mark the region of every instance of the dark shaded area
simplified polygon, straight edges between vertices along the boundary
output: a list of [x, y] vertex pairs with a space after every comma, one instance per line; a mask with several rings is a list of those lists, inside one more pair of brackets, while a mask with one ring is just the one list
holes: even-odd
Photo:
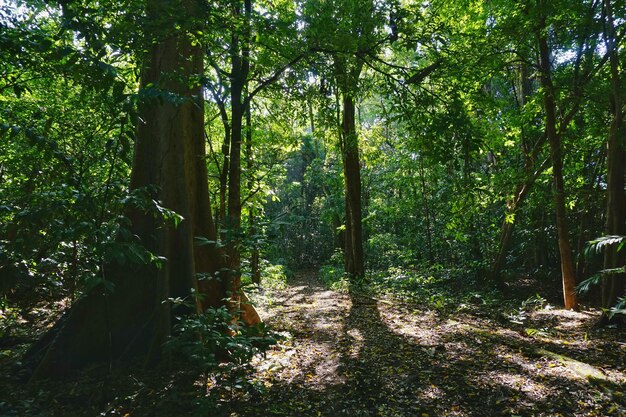
[[[328, 290], [310, 273], [298, 274], [289, 287], [268, 297], [265, 318], [277, 330], [291, 334], [265, 357], [257, 359], [252, 370], [239, 369], [227, 371], [220, 377], [202, 375], [199, 370], [172, 367], [149, 370], [138, 363], [129, 374], [109, 373], [104, 369], [91, 369], [84, 375], [58, 385], [44, 381], [27, 386], [10, 365], [9, 357], [0, 362], [4, 377], [0, 381], [0, 415], [85, 416], [103, 415], [158, 416], [185, 415], [238, 416], [555, 416], [622, 416], [626, 411], [626, 368], [624, 335], [616, 330], [596, 330], [590, 326], [597, 314], [567, 312], [556, 310], [538, 310], [521, 325], [502, 320], [500, 310], [486, 305], [474, 305], [440, 312], [425, 305], [378, 298], [359, 292], [344, 294]], [[589, 380], [577, 375], [545, 351], [576, 360], [593, 368], [602, 378]], [[530, 336], [524, 330], [533, 327], [540, 333]], [[26, 348], [24, 343], [10, 349]]]

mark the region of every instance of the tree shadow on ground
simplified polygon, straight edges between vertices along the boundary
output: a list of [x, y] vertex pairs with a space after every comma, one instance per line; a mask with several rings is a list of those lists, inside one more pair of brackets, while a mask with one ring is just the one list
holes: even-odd
[[[275, 300], [267, 320], [276, 330], [289, 332], [292, 336], [256, 362], [251, 385], [242, 384], [243, 376], [233, 375], [230, 382], [219, 384], [206, 397], [207, 381], [195, 370], [183, 370], [177, 373], [156, 371], [98, 379], [94, 375], [57, 387], [39, 386], [23, 391], [23, 400], [16, 396], [11, 401], [22, 401], [17, 408], [0, 400], [0, 414], [23, 415], [12, 411], [33, 411], [30, 415], [56, 415], [167, 416], [171, 415], [228, 416], [497, 416], [558, 416], [614, 416], [626, 415], [623, 350], [611, 356], [601, 355], [624, 344], [605, 342], [565, 344], [555, 339], [543, 340], [526, 336], [521, 330], [490, 319], [479, 310], [445, 315], [425, 307], [375, 299], [356, 290], [346, 295], [331, 291], [310, 277], [298, 280]], [[558, 361], [541, 353], [541, 349], [578, 359], [599, 368], [608, 378], [603, 381], [587, 381], [574, 375]], [[559, 337], [568, 335], [564, 329]]]
[[[439, 318], [426, 310], [406, 311], [353, 291], [349, 296], [347, 314], [340, 320], [340, 331], [316, 328], [315, 321], [328, 312], [309, 309], [291, 324], [297, 329], [299, 320], [307, 322], [305, 331], [296, 330], [298, 337], [309, 339], [295, 347], [313, 349], [296, 374], [287, 379], [274, 379], [269, 387], [245, 400], [237, 400], [228, 405], [226, 415], [251, 416], [419, 416], [574, 415], [619, 415], [625, 411], [623, 382], [591, 383], [575, 376], [557, 362], [538, 353], [536, 341], [512, 331], [500, 331], [497, 324], [485, 327], [485, 320], [463, 317], [468, 323]], [[331, 351], [316, 352], [311, 340], [331, 346]], [[560, 352], [581, 357], [580, 348], [560, 347]], [[312, 292], [326, 290], [313, 287]]]

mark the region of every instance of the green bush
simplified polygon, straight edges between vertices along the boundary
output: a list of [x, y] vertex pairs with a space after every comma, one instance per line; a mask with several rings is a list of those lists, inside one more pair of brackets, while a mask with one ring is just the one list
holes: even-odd
[[6, 298], [0, 298], [0, 338], [10, 336], [12, 332], [16, 327], [19, 319], [19, 313], [18, 309], [10, 305]]
[[179, 357], [187, 360], [205, 371], [215, 370], [221, 362], [228, 362], [238, 366], [249, 362], [255, 354], [263, 351], [277, 342], [271, 333], [267, 333], [263, 325], [256, 327], [248, 327], [239, 322], [234, 322], [232, 318], [232, 312], [226, 307], [207, 309], [203, 314], [193, 314], [182, 318], [174, 327], [174, 333], [166, 343], [165, 348]]
[[348, 292], [350, 288], [350, 282], [348, 277], [345, 273], [343, 265], [331, 264], [333, 265], [325, 265], [320, 268], [320, 277], [326, 286], [333, 290], [343, 292]]
[[261, 274], [261, 282], [263, 288], [276, 289], [285, 289], [287, 286], [288, 277], [290, 273], [289, 269], [283, 265], [278, 264], [274, 265], [267, 263], [263, 267]]

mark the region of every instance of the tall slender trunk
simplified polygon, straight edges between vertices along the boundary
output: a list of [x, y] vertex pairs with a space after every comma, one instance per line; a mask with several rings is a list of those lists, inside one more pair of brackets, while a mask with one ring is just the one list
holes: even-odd
[[504, 266], [507, 254], [508, 254], [516, 221], [516, 215], [529, 194], [538, 177], [546, 170], [549, 165], [550, 159], [543, 162], [534, 172], [526, 170], [527, 175], [523, 183], [519, 184], [512, 199], [507, 204], [505, 215], [501, 228], [498, 248], [498, 252], [492, 264], [491, 275], [494, 280], [499, 278], [501, 271]]
[[358, 137], [356, 130], [355, 111], [355, 106], [353, 98], [350, 94], [344, 92], [343, 98], [342, 133], [341, 142], [345, 189], [346, 230], [345, 239], [345, 269], [347, 273], [355, 277], [360, 277], [364, 275], [364, 263], [362, 239], [361, 185], [359, 156]]
[[[624, 134], [624, 114], [619, 66], [619, 50], [616, 44], [616, 34], [611, 0], [604, 0], [603, 4], [605, 17], [605, 42], [610, 55], [611, 99], [611, 110], [612, 116], [607, 143], [607, 218], [606, 231], [607, 235], [617, 235], [624, 236], [626, 232], [625, 224], [626, 220], [626, 200], [624, 191], [626, 156]], [[605, 309], [615, 305], [619, 297], [625, 295], [626, 283], [626, 273], [608, 275], [603, 279], [602, 296], [602, 305]], [[623, 267], [626, 259], [626, 250], [618, 251], [616, 245], [612, 245], [605, 251], [604, 264], [604, 269]]]
[[[260, 264], [260, 253], [257, 236], [257, 218], [256, 218], [254, 202], [250, 202], [249, 206], [248, 215], [249, 226], [248, 235], [251, 246], [250, 268], [251, 270], [252, 282], [259, 285], [261, 281]], [[248, 192], [252, 193], [255, 185], [254, 176], [254, 166], [253, 143], [252, 145], [253, 135], [251, 113], [251, 104], [249, 100], [246, 100], [245, 118], [246, 122], [246, 127], [245, 131], [246, 135], [246, 166], [248, 174]], [[248, 96], [246, 91], [246, 97]]]
[[247, 299], [241, 288], [241, 240], [242, 236], [241, 227], [242, 204], [241, 195], [241, 156], [243, 136], [243, 120], [249, 97], [243, 97], [247, 85], [250, 68], [251, 16], [252, 9], [251, 0], [234, 0], [232, 6], [233, 19], [242, 19], [244, 29], [241, 34], [235, 29], [232, 34], [230, 49], [231, 67], [231, 136], [228, 173], [227, 217], [225, 223], [226, 230], [227, 274], [227, 284], [230, 294], [230, 307], [235, 312], [241, 311], [244, 321], [259, 321], [258, 316], [252, 307], [247, 303]]
[[547, 137], [550, 145], [553, 174], [554, 201], [556, 214], [556, 224], [561, 267], [564, 302], [565, 309], [578, 309], [575, 289], [575, 273], [571, 247], [569, 240], [569, 231], [567, 222], [563, 173], [563, 161], [561, 137], [557, 130], [556, 106], [551, 75], [550, 51], [548, 47], [546, 17], [540, 19], [537, 36], [539, 45], [541, 80], [542, 85]]
[[586, 245], [589, 240], [595, 237], [591, 235], [590, 230], [592, 224], [592, 220], [596, 214], [595, 210], [591, 209], [593, 201], [597, 199], [601, 183], [601, 179], [600, 174], [604, 168], [605, 164], [605, 155], [602, 151], [595, 159], [593, 154], [586, 158], [585, 165], [589, 167], [588, 177], [586, 181], [585, 190], [586, 195], [581, 205], [584, 209], [580, 217], [578, 238], [576, 246], [576, 252], [578, 255], [576, 261], [576, 278], [577, 282], [581, 282], [588, 277], [591, 266], [590, 259], [584, 255], [584, 250]]
[[424, 159], [420, 158], [419, 170], [421, 189], [425, 220], [426, 220], [426, 229], [427, 251], [428, 260], [431, 267], [434, 263], [434, 255], [432, 241], [432, 236], [431, 213], [430, 206], [427, 191], [424, 168], [423, 164], [423, 160]]
[[231, 132], [231, 127], [224, 103], [221, 103], [220, 108], [220, 115], [224, 130], [224, 137], [221, 149], [223, 161], [220, 173], [219, 182], [219, 199], [218, 220], [223, 221], [226, 217], [228, 181], [229, 163], [230, 152]]
[[[504, 266], [511, 244], [518, 213], [538, 178], [547, 168], [549, 159], [537, 167], [537, 159], [545, 143], [545, 136], [540, 138], [533, 144], [526, 130], [522, 126], [521, 133], [521, 149], [524, 159], [524, 180], [517, 185], [514, 195], [507, 203], [504, 217], [500, 231], [498, 250], [491, 267], [491, 278], [501, 285], [505, 284], [500, 278], [501, 271]], [[529, 66], [526, 62], [521, 62], [519, 70], [519, 79], [516, 84], [517, 106], [521, 114], [533, 91]], [[527, 55], [527, 48], [523, 48]]]

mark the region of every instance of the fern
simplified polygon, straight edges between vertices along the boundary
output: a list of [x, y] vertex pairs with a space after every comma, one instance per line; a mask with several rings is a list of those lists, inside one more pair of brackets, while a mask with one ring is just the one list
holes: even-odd
[[626, 297], [622, 297], [618, 299], [618, 303], [613, 307], [610, 308], [608, 313], [609, 319], [612, 319], [615, 315], [619, 314], [626, 315]]
[[589, 256], [593, 253], [600, 253], [605, 247], [617, 244], [618, 246], [617, 250], [621, 250], [626, 242], [626, 236], [609, 235], [607, 236], [603, 236], [591, 241], [589, 241], [587, 246], [585, 249], [585, 255]]
[[598, 271], [598, 273], [584, 280], [577, 285], [576, 290], [579, 293], [584, 293], [588, 292], [591, 288], [593, 286], [600, 284], [603, 278], [609, 275], [624, 273], [626, 272], [626, 267], [621, 267], [619, 268], [615, 268], [605, 269]]
[[598, 273], [584, 280], [577, 285], [576, 290], [579, 294], [585, 293], [589, 291], [591, 287], [597, 285], [601, 283], [603, 276], [601, 272]]

